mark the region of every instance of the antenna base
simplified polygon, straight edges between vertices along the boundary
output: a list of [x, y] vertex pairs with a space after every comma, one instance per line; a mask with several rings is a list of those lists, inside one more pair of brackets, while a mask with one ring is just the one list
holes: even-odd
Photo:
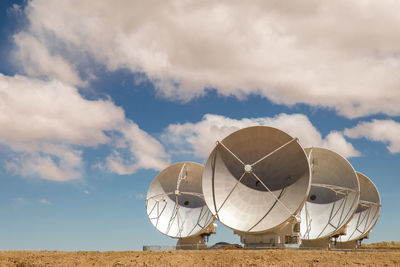
[[272, 247], [283, 247], [287, 244], [299, 244], [300, 239], [299, 234], [300, 236], [300, 222], [294, 219], [292, 223], [288, 223], [279, 229], [270, 232], [262, 233], [257, 233], [241, 232], [235, 231], [234, 233], [240, 236], [240, 240], [244, 245], [245, 248], [260, 249]]
[[199, 249], [203, 249], [207, 248], [207, 246], [204, 241], [203, 237], [200, 235], [196, 236], [195, 236], [184, 238], [182, 238], [178, 239], [176, 247], [177, 250], [188, 250]]
[[332, 240], [329, 238], [322, 238], [318, 239], [309, 239], [311, 240], [306, 239], [302, 239], [302, 241], [300, 247], [301, 248], [320, 248], [331, 249], [329, 248], [333, 247]]
[[359, 240], [352, 240], [354, 241], [342, 242], [337, 242], [334, 247], [337, 249], [357, 249], [361, 245], [361, 241]]

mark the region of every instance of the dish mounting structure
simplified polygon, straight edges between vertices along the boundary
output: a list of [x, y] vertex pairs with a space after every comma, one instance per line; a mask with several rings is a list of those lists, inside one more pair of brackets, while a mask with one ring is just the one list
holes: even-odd
[[161, 171], [154, 179], [148, 190], [146, 198], [146, 208], [149, 219], [156, 229], [165, 235], [174, 238], [178, 238], [177, 247], [183, 249], [202, 248], [206, 247], [205, 242], [207, 242], [209, 235], [215, 233], [216, 226], [212, 223], [216, 220], [205, 204], [201, 184], [201, 177], [204, 166], [191, 162], [181, 162], [172, 165]]
[[376, 187], [372, 181], [366, 176], [360, 172], [356, 172], [359, 180], [360, 186], [360, 199], [356, 210], [353, 217], [347, 225], [347, 230], [345, 235], [340, 236], [337, 240], [336, 244], [336, 248], [350, 249], [354, 249], [360, 247], [362, 239], [368, 238], [369, 234], [372, 230], [372, 229], [376, 224], [379, 217], [381, 206], [381, 202], [379, 193]]
[[310, 169], [307, 157], [297, 138], [292, 137], [283, 131], [271, 127], [261, 126], [255, 126], [238, 130], [217, 143], [206, 163], [203, 173], [202, 182], [205, 201], [211, 212], [221, 223], [230, 228], [241, 237], [241, 241], [246, 247], [279, 246], [286, 244], [295, 244], [299, 243], [300, 219], [299, 213], [308, 195], [310, 187]]
[[359, 182], [356, 174], [350, 163], [344, 158], [331, 150], [324, 148], [313, 147], [305, 149], [308, 156], [310, 165], [312, 172], [312, 178], [311, 189], [306, 202], [301, 212], [301, 236], [302, 240], [301, 247], [316, 247], [329, 248], [334, 244], [339, 236], [346, 234], [346, 225], [351, 219], [358, 205], [360, 190]]

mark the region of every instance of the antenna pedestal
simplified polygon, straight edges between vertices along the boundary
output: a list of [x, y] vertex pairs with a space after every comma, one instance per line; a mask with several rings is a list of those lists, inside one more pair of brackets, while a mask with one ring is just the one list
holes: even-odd
[[201, 235], [199, 235], [183, 238], [179, 238], [177, 242], [176, 249], [181, 250], [189, 250], [202, 249], [206, 249], [207, 247], [206, 242], [208, 242], [209, 237], [211, 234], [215, 234], [216, 232], [217, 225], [214, 223], [208, 226], [208, 227], [204, 229]]
[[346, 225], [340, 229], [336, 235], [330, 237], [315, 239], [302, 239], [302, 241], [300, 247], [303, 248], [340, 248], [336, 245], [340, 243], [336, 241], [339, 239], [338, 238], [343, 235], [346, 235], [347, 229]]
[[337, 242], [335, 246], [335, 248], [340, 249], [355, 249], [359, 248], [359, 244], [362, 243], [358, 241], [360, 240], [351, 240], [353, 241], [343, 242]]
[[353, 240], [344, 242], [336, 242], [335, 247], [335, 248], [340, 249], [356, 249], [360, 248], [361, 244], [363, 239], [368, 239], [368, 235], [365, 237], [357, 240]]
[[203, 237], [200, 235], [196, 236], [195, 236], [184, 238], [182, 238], [178, 239], [176, 247], [177, 250], [190, 250], [203, 249], [207, 248], [207, 246], [204, 241]]
[[328, 249], [332, 247], [332, 242], [330, 238], [320, 238], [322, 239], [317, 239], [309, 240], [303, 239], [301, 243], [300, 248], [323, 248]]
[[300, 239], [299, 237], [300, 233], [300, 222], [296, 221], [293, 223], [288, 223], [281, 228], [274, 231], [264, 233], [254, 234], [244, 232], [240, 232], [236, 231], [234, 233], [240, 236], [240, 240], [244, 245], [245, 248], [255, 248], [278, 247], [284, 247], [285, 244], [298, 244]]

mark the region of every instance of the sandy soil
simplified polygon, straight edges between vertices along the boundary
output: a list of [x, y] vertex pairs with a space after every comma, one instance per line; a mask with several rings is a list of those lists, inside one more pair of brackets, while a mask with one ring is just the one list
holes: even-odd
[[47, 251], [0, 251], [0, 266], [113, 266], [226, 266], [341, 266], [345, 265], [356, 266], [400, 266], [400, 250], [365, 251], [361, 252], [341, 251], [311, 250], [304, 250], [288, 249], [286, 250], [213, 250], [191, 251], [146, 251], [142, 252], [138, 251], [116, 252], [69, 252]]
[[394, 250], [400, 250], [400, 242], [392, 241], [384, 241], [382, 242], [369, 244], [365, 244], [361, 245], [362, 248], [367, 249], [377, 249]]

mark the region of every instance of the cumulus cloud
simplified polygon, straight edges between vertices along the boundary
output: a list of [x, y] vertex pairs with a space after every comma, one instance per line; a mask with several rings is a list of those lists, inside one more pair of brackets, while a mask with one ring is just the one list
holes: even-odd
[[26, 176], [37, 176], [48, 180], [59, 181], [67, 181], [73, 179], [80, 178], [83, 165], [81, 154], [81, 150], [71, 148], [70, 146], [63, 144], [47, 144], [49, 143], [38, 146], [34, 149], [24, 146], [18, 146], [13, 149], [17, 152], [17, 155], [5, 162], [5, 166], [7, 170], [15, 174]]
[[[120, 147], [115, 146], [115, 142], [124, 143], [128, 151], [121, 158], [127, 161], [119, 165], [129, 164], [128, 166], [134, 165], [134, 168], [127, 168], [125, 174], [131, 173], [141, 168], [149, 168], [160, 169], [168, 163], [168, 156], [159, 142], [139, 128], [134, 122], [125, 118], [124, 111], [109, 100], [100, 100], [91, 101], [82, 97], [76, 88], [55, 80], [49, 82], [17, 75], [13, 77], [0, 75], [0, 144], [11, 149], [10, 158], [4, 161], [7, 170], [22, 175], [34, 175], [45, 179], [57, 181], [65, 181], [81, 177], [83, 165], [82, 152], [85, 147], [91, 147], [95, 148], [100, 145], [111, 145], [116, 152]], [[107, 166], [108, 170], [121, 173], [117, 168]]]
[[73, 85], [84, 86], [88, 84], [82, 81], [74, 66], [68, 62], [62, 57], [59, 55], [52, 55], [44, 43], [41, 42], [33, 36], [22, 32], [14, 36], [14, 40], [18, 48], [19, 49], [15, 52], [15, 56], [22, 65], [23, 69], [27, 75], [35, 77], [44, 77], [52, 79], [57, 79]]
[[36, 141], [67, 141], [68, 143], [82, 145], [95, 145], [107, 142], [109, 138], [105, 133], [105, 131], [114, 129], [125, 120], [123, 109], [119, 107], [115, 106], [111, 101], [107, 100], [90, 101], [83, 98], [75, 87], [69, 86], [55, 80], [48, 82], [17, 75], [13, 77], [0, 74], [0, 122], [2, 131], [0, 131], [0, 139], [18, 143], [28, 143], [35, 147]]
[[201, 121], [195, 123], [173, 124], [168, 126], [162, 136], [162, 140], [168, 145], [169, 149], [172, 153], [183, 154], [189, 154], [201, 158], [207, 158], [209, 154], [214, 147], [217, 140], [221, 140], [231, 133], [242, 128], [258, 125], [270, 126], [281, 129], [294, 137], [299, 138], [299, 142], [305, 147], [324, 147], [335, 151], [346, 157], [350, 157], [359, 156], [360, 154], [343, 136], [340, 132], [331, 132], [323, 138], [319, 131], [315, 128], [306, 116], [302, 114], [286, 114], [282, 113], [274, 117], [252, 118], [246, 118], [239, 120], [233, 119], [218, 115], [206, 114]]
[[[111, 155], [107, 157], [106, 167], [110, 170], [119, 174], [127, 174], [135, 172], [138, 168], [152, 168], [160, 170], [167, 166], [166, 162], [169, 156], [165, 153], [162, 145], [156, 140], [143, 131], [134, 123], [130, 122], [123, 126], [120, 130], [124, 137], [117, 140], [116, 148]], [[127, 150], [131, 157], [124, 157]]]
[[[69, 55], [86, 53], [111, 70], [125, 68], [135, 72], [143, 72], [155, 84], [160, 95], [174, 99], [188, 100], [205, 93], [207, 88], [215, 88], [221, 95], [233, 95], [242, 98], [250, 94], [257, 94], [268, 98], [274, 102], [288, 105], [304, 103], [314, 106], [331, 108], [350, 118], [377, 113], [399, 115], [400, 83], [400, 37], [390, 25], [398, 25], [400, 21], [398, 14], [400, 2], [394, 0], [372, 1], [349, 1], [345, 0], [329, 1], [254, 1], [250, 4], [242, 1], [138, 1], [127, 0], [118, 2], [91, 0], [84, 1], [76, 0], [53, 1], [49, 0], [33, 0], [28, 2], [25, 12], [31, 25], [16, 36], [16, 43], [21, 50], [20, 61], [32, 71], [49, 73], [75, 84], [80, 80], [72, 67], [68, 68], [65, 63], [73, 61], [59, 58], [64, 54], [54, 48], [47, 54], [42, 50], [55, 41], [63, 44], [63, 49], [69, 49]], [[36, 57], [21, 41], [22, 37], [45, 57]], [[55, 63], [56, 69], [50, 67]]]
[[369, 122], [361, 122], [353, 128], [345, 129], [344, 134], [351, 138], [366, 138], [370, 140], [381, 142], [388, 144], [387, 149], [392, 153], [400, 153], [400, 123], [393, 120], [376, 120], [376, 119]]

